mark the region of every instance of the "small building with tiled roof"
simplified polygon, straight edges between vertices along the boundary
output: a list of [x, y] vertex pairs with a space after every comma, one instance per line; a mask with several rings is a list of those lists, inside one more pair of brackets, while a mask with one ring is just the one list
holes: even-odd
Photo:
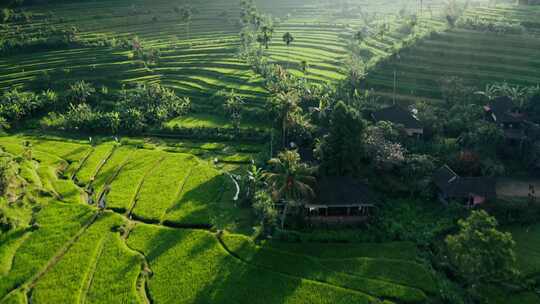
[[452, 170], [452, 169], [445, 165], [434, 173], [433, 177], [433, 181], [437, 188], [439, 200], [445, 203], [452, 201], [458, 201], [466, 203], [470, 207], [482, 204], [497, 197], [496, 190], [496, 183], [495, 179], [486, 177], [461, 177]]
[[395, 105], [396, 106], [391, 106], [372, 113], [372, 119], [376, 122], [385, 121], [390, 122], [397, 125], [402, 125], [409, 136], [420, 136], [424, 134], [424, 129], [421, 123], [415, 116], [412, 112], [399, 106]]

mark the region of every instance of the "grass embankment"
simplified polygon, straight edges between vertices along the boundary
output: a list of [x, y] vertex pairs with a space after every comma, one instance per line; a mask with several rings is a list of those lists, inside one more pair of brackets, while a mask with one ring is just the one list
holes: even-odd
[[[379, 303], [376, 299], [360, 292], [340, 288], [310, 280], [284, 274], [247, 264], [229, 254], [220, 244], [215, 236], [205, 231], [184, 229], [176, 230], [165, 228], [158, 228], [146, 225], [138, 225], [131, 234], [128, 240], [128, 245], [133, 248], [144, 253], [154, 274], [148, 283], [149, 292], [150, 296], [155, 303], [168, 303], [172, 302], [191, 303], [360, 303]], [[182, 266], [178, 267], [179, 262]]]
[[[398, 61], [387, 62], [369, 74], [367, 78], [368, 86], [384, 93], [391, 94], [393, 90], [394, 78], [394, 69], [397, 73], [397, 83], [396, 92], [401, 99], [408, 100], [420, 97], [442, 99], [439, 81], [444, 78], [456, 76], [464, 80], [465, 84], [481, 89], [487, 84], [507, 82], [513, 85], [530, 86], [537, 85], [540, 78], [540, 59], [537, 51], [540, 46], [540, 39], [537, 34], [498, 34], [457, 28], [434, 34], [402, 53]], [[533, 9], [527, 12], [514, 6], [505, 6], [495, 9], [480, 8], [471, 10], [465, 15], [494, 19], [513, 16], [515, 21], [526, 22], [538, 17], [540, 11]]]
[[[257, 246], [249, 238], [242, 236], [225, 234], [222, 239], [226, 247], [234, 254], [248, 263], [291, 275], [303, 277], [318, 281], [359, 291], [381, 298], [393, 299], [398, 302], [409, 303], [421, 303], [428, 298], [425, 292], [436, 293], [436, 288], [433, 278], [426, 268], [416, 263], [404, 260], [360, 257], [350, 258], [317, 258], [307, 255], [303, 255], [281, 250], [286, 249], [286, 245], [282, 245], [280, 250], [264, 246]], [[330, 245], [318, 244], [323, 248]]]

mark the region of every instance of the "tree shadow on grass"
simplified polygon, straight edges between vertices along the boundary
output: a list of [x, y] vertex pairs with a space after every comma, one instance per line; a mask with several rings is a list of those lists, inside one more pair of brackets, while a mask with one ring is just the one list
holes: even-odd
[[203, 225], [212, 227], [216, 227], [220, 229], [234, 223], [237, 217], [241, 212], [240, 208], [234, 204], [233, 199], [234, 194], [230, 193], [230, 186], [225, 175], [218, 175], [204, 182], [184, 193], [180, 198], [168, 211], [165, 217], [165, 224], [172, 226], [182, 226], [186, 227]]
[[[213, 261], [208, 261], [208, 267], [214, 267], [217, 274], [211, 281], [206, 283], [205, 287], [198, 291], [193, 303], [228, 303], [235, 304], [244, 303], [248, 304], [265, 303], [283, 303], [290, 296], [295, 293], [296, 289], [301, 283], [301, 279], [290, 277], [248, 264], [232, 254], [220, 245], [216, 237], [212, 245], [220, 248], [212, 248], [220, 252], [219, 258]], [[196, 254], [191, 256], [197, 258]]]

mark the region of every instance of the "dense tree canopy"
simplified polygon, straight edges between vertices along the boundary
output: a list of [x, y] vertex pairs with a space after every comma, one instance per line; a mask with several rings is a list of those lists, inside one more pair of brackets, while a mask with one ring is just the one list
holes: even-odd
[[510, 233], [501, 232], [497, 230], [497, 221], [484, 211], [473, 211], [471, 215], [465, 220], [460, 220], [458, 223], [460, 231], [455, 235], [451, 235], [446, 238], [446, 243], [448, 250], [448, 257], [456, 272], [471, 285], [483, 282], [504, 281], [512, 279], [517, 275], [516, 264], [516, 259], [514, 251], [515, 244]]
[[348, 106], [342, 102], [338, 102], [335, 106], [331, 114], [328, 134], [323, 137], [320, 142], [317, 150], [321, 161], [321, 169], [328, 174], [340, 175], [355, 174], [361, 165], [361, 162], [364, 150], [364, 133], [366, 125], [356, 110]]

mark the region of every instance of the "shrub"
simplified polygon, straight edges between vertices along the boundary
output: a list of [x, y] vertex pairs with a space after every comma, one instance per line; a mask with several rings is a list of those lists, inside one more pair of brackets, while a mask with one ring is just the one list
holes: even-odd
[[519, 23], [509, 22], [502, 19], [495, 20], [486, 19], [477, 16], [473, 17], [462, 18], [457, 25], [461, 28], [479, 31], [489, 32], [497, 34], [522, 34], [525, 32], [525, 28]]

